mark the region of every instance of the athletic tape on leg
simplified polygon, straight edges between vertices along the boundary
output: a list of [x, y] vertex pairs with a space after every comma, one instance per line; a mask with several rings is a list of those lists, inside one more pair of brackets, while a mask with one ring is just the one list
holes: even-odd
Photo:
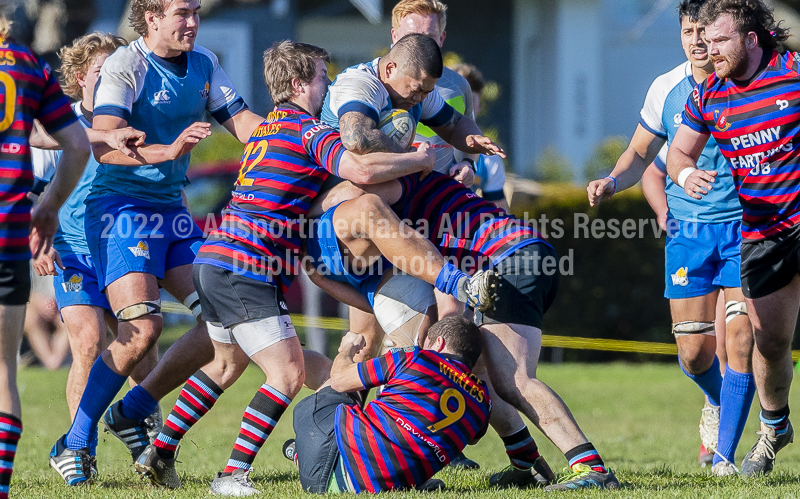
[[187, 296], [183, 303], [192, 313], [195, 319], [201, 314], [201, 306], [199, 296], [197, 291], [195, 291]]
[[124, 308], [116, 312], [115, 315], [118, 320], [122, 322], [127, 322], [147, 315], [162, 316], [161, 309], [161, 298], [153, 301], [144, 301]]
[[740, 315], [748, 315], [746, 306], [746, 302], [733, 301], [729, 301], [725, 303], [726, 309], [726, 316], [725, 320], [726, 324], [728, 323], [736, 317]]
[[699, 334], [713, 336], [715, 335], [714, 322], [689, 321], [681, 321], [683, 322], [673, 323], [672, 331], [675, 337]]

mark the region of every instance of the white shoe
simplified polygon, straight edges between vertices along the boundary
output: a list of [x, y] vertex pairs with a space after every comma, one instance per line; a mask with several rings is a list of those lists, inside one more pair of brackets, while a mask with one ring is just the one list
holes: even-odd
[[707, 400], [701, 412], [701, 418], [699, 424], [699, 430], [701, 441], [704, 446], [710, 453], [714, 453], [717, 449], [718, 441], [720, 413], [720, 407], [712, 405]]
[[712, 475], [718, 477], [739, 476], [739, 470], [736, 465], [728, 461], [720, 461], [712, 466]]
[[246, 470], [238, 469], [228, 476], [221, 476], [219, 472], [210, 486], [210, 492], [216, 495], [238, 497], [243, 497], [261, 494], [253, 485], [249, 478], [252, 468]]

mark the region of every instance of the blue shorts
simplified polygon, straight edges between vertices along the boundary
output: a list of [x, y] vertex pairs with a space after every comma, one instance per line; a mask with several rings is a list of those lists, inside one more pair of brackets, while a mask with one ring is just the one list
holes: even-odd
[[103, 290], [110, 283], [131, 272], [141, 272], [153, 275], [162, 280], [166, 270], [184, 265], [192, 264], [196, 254], [203, 242], [203, 233], [193, 221], [187, 209], [180, 203], [165, 205], [150, 203], [140, 200], [118, 196], [87, 199], [85, 225], [87, 241], [97, 272], [99, 289]]
[[717, 223], [702, 223], [681, 221], [669, 218], [668, 223], [667, 240], [665, 250], [665, 274], [666, 284], [665, 297], [669, 299], [691, 298], [705, 295], [720, 288], [727, 287], [736, 288], [741, 286], [740, 268], [741, 260], [741, 220]]
[[350, 284], [366, 298], [372, 307], [374, 300], [374, 296], [385, 272], [389, 271], [393, 267], [383, 256], [380, 261], [359, 275], [352, 274], [346, 270], [343, 262], [338, 240], [333, 225], [333, 215], [338, 205], [324, 213], [313, 223], [307, 239], [307, 253], [317, 271], [326, 278], [336, 281]]
[[60, 257], [65, 268], [63, 271], [57, 268], [58, 273], [54, 278], [55, 297], [59, 311], [65, 307], [73, 305], [86, 305], [99, 307], [111, 311], [110, 305], [106, 297], [101, 291], [98, 284], [96, 271], [90, 255], [74, 254], [65, 254]]

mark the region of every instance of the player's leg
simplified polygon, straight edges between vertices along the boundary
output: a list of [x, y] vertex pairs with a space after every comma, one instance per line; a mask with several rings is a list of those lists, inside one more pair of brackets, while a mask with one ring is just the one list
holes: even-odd
[[726, 298], [724, 293], [719, 293], [716, 306], [714, 323], [716, 344], [716, 355], [721, 365], [721, 372], [724, 377], [725, 367], [728, 361], [726, 339]]
[[22, 431], [21, 410], [19, 394], [17, 387], [17, 363], [23, 332], [26, 304], [31, 288], [30, 273], [27, 259], [19, 262], [0, 262], [0, 423], [0, 443], [4, 450], [4, 456], [0, 464], [0, 497], [8, 497], [9, 486], [18, 442]]
[[213, 481], [210, 488], [213, 493], [224, 495], [244, 495], [255, 490], [248, 478], [252, 464], [258, 452], [293, 399], [302, 387], [305, 378], [302, 348], [293, 328], [289, 329], [277, 324], [277, 317], [235, 325], [232, 329], [235, 338], [252, 360], [261, 368], [265, 375], [265, 382], [255, 394], [244, 413], [239, 433], [226, 466]]
[[380, 197], [374, 194], [365, 194], [355, 199], [344, 202], [334, 209], [332, 218], [333, 228], [338, 239], [348, 249], [350, 254], [357, 258], [369, 258], [382, 254], [398, 269], [436, 286], [439, 290], [455, 296], [461, 301], [485, 309], [492, 308], [496, 278], [492, 272], [478, 272], [471, 278], [450, 263], [446, 262], [436, 247], [426, 238], [405, 224], [401, 224], [399, 218]]

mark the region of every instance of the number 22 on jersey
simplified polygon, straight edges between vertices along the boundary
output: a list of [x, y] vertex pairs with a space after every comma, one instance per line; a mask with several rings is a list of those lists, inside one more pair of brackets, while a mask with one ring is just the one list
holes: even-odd
[[237, 185], [246, 186], [252, 186], [255, 181], [251, 178], [245, 178], [251, 169], [263, 159], [268, 149], [268, 140], [260, 140], [255, 142], [249, 142], [244, 151], [241, 162], [241, 166], [238, 177]]

